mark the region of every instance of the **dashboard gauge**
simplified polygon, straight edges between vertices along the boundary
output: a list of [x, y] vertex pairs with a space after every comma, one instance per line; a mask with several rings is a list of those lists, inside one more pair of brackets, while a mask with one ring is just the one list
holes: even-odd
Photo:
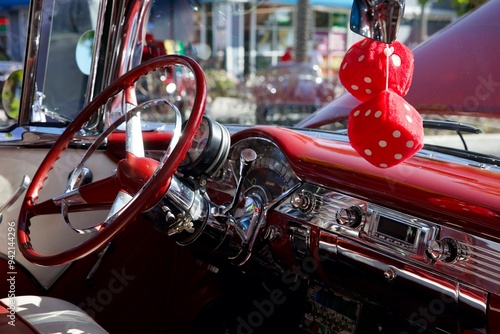
[[230, 135], [227, 129], [217, 122], [205, 116], [204, 115], [202, 122], [199, 127], [197, 132], [194, 137], [190, 149], [188, 150], [184, 159], [179, 166], [179, 171], [185, 175], [196, 177], [204, 175], [209, 177], [222, 166], [227, 157], [230, 144]]
[[253, 138], [244, 140], [238, 143], [233, 147], [230, 158], [235, 164], [235, 171], [239, 171], [239, 155], [242, 150], [246, 148], [252, 148], [257, 154], [257, 158], [254, 162], [244, 181], [244, 190], [258, 186], [266, 191], [266, 196], [269, 200], [273, 200], [295, 186], [299, 181], [288, 162], [285, 156], [277, 146], [268, 140]]

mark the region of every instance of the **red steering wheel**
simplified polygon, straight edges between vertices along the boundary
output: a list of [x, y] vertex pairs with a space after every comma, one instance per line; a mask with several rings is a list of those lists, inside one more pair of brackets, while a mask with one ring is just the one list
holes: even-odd
[[[19, 248], [26, 259], [33, 263], [47, 266], [63, 264], [83, 257], [99, 249], [109, 242], [112, 238], [143, 211], [157, 203], [168, 188], [170, 180], [190, 147], [193, 139], [201, 123], [206, 103], [206, 84], [203, 70], [195, 61], [188, 57], [177, 55], [167, 55], [150, 60], [129, 71], [111, 84], [99, 94], [88, 104], [68, 126], [45, 157], [34, 176], [22, 203], [17, 230]], [[82, 185], [71, 191], [43, 202], [36, 203], [43, 185], [54, 165], [70, 142], [89, 120], [93, 114], [111, 98], [130, 89], [141, 76], [155, 70], [178, 65], [182, 65], [190, 69], [195, 78], [196, 92], [191, 114], [184, 127], [179, 140], [169, 154], [165, 154], [160, 161], [136, 155], [132, 152], [127, 152], [126, 158], [119, 162], [116, 173], [105, 179]], [[30, 231], [31, 219], [36, 216], [52, 214], [61, 212], [62, 204], [70, 200], [78, 205], [71, 205], [72, 212], [85, 211], [101, 208], [105, 201], [108, 205], [123, 194], [129, 195], [129, 200], [116, 211], [111, 213], [106, 220], [95, 226], [95, 233], [93, 237], [74, 247], [61, 253], [48, 255], [38, 253], [31, 244]], [[105, 139], [101, 136], [96, 141], [101, 142]], [[95, 150], [97, 144], [88, 149]], [[131, 141], [127, 132], [127, 141]], [[105, 131], [106, 136], [112, 131]]]

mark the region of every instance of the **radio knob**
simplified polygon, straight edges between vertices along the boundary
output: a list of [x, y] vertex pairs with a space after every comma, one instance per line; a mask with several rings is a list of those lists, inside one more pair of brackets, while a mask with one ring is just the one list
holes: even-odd
[[306, 213], [311, 211], [315, 208], [316, 204], [316, 201], [312, 193], [311, 193], [307, 191], [301, 191], [303, 192], [293, 194], [290, 201], [291, 205], [296, 209], [298, 209]]
[[439, 260], [448, 263], [452, 263], [458, 261], [465, 260], [467, 257], [466, 250], [463, 246], [459, 245], [457, 241], [452, 238], [446, 237], [439, 240], [432, 240], [428, 242], [427, 247], [427, 252], [430, 258], [434, 260]]
[[360, 225], [363, 217], [363, 212], [361, 208], [357, 206], [352, 206], [349, 208], [339, 208], [336, 214], [336, 219], [339, 224], [345, 226], [349, 227], [354, 228]]

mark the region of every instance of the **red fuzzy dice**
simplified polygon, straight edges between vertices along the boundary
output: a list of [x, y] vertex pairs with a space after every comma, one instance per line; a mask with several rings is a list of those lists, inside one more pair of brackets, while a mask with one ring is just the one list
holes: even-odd
[[339, 78], [345, 88], [355, 97], [363, 103], [373, 97], [378, 93], [386, 89], [387, 65], [387, 57], [389, 57], [389, 79], [387, 88], [402, 96], [406, 95], [410, 86], [413, 74], [414, 66], [414, 61], [413, 54], [409, 48], [397, 41], [389, 45], [368, 39], [364, 39], [351, 46], [344, 57], [339, 69]]
[[423, 145], [423, 133], [422, 120], [420, 114], [407, 102], [401, 96], [389, 91], [382, 91], [367, 102], [362, 103], [351, 111], [348, 120], [348, 134], [352, 147], [369, 162], [375, 166], [385, 168], [398, 164], [415, 154]]

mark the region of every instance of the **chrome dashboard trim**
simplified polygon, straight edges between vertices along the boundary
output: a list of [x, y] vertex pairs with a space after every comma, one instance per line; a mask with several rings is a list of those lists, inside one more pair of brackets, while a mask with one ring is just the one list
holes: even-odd
[[[346, 240], [359, 244], [367, 253], [375, 251], [381, 255], [379, 259], [387, 259], [388, 263], [394, 259], [418, 269], [420, 275], [436, 274], [445, 276], [457, 283], [469, 285], [496, 294], [500, 294], [500, 244], [492, 241], [451, 228], [453, 221], [449, 226], [410, 215], [362, 200], [331, 189], [312, 184], [303, 184], [295, 193], [306, 190], [314, 194], [320, 204], [309, 212], [304, 212], [292, 206], [293, 194], [276, 208], [278, 212], [290, 217], [294, 222], [320, 228], [319, 240], [317, 245], [311, 245], [329, 253], [331, 257], [345, 256], [357, 261], [363, 262], [368, 261], [370, 265], [383, 271], [387, 269], [387, 263], [379, 261], [375, 263], [367, 260], [364, 253], [351, 253], [339, 246], [339, 240]], [[414, 247], [409, 247], [398, 241], [389, 241], [385, 239], [380, 239], [375, 233], [380, 217], [386, 217], [402, 223], [407, 227], [414, 227], [419, 234], [415, 240]], [[458, 247], [466, 251], [465, 256], [448, 261], [434, 260], [427, 254], [426, 245], [430, 240], [453, 239]], [[340, 207], [348, 208], [354, 205], [361, 207], [364, 214], [361, 224], [354, 228], [343, 226], [335, 221], [335, 214]], [[401, 274], [398, 270], [397, 275]]]
[[451, 237], [468, 248], [467, 260], [463, 261], [458, 261], [452, 264], [444, 262], [438, 261], [433, 264], [433, 268], [438, 271], [451, 276], [456, 277], [470, 284], [478, 286], [496, 294], [500, 294], [500, 244], [483, 238], [470, 235], [454, 229], [442, 226], [440, 233], [441, 237]]
[[27, 39], [27, 47], [24, 65], [24, 71], [21, 95], [21, 101], [20, 105], [25, 107], [20, 108], [19, 125], [25, 125], [29, 123], [31, 112], [31, 107], [26, 107], [32, 105], [36, 90], [35, 85], [35, 74], [37, 66], [35, 65], [40, 62], [39, 57], [39, 52], [42, 36], [42, 21], [44, 13], [51, 13], [51, 10], [45, 7], [51, 6], [49, 2], [41, 1], [36, 1], [31, 4], [28, 22], [28, 36], [33, 37]]
[[[430, 271], [398, 261], [393, 258], [388, 259], [386, 254], [373, 250], [369, 252], [359, 252], [365, 246], [355, 241], [340, 237], [339, 244], [336, 248], [337, 250], [336, 258], [340, 261], [354, 263], [358, 268], [360, 263], [364, 264], [376, 271], [388, 281], [403, 281], [412, 282], [424, 288], [428, 291], [434, 291], [438, 297], [430, 302], [443, 308], [443, 304], [455, 304], [460, 312], [459, 321], [466, 328], [474, 328], [476, 333], [486, 333], [485, 328], [487, 324], [488, 304], [488, 292], [476, 287], [468, 282], [457, 281], [456, 279], [440, 272]], [[389, 278], [386, 273], [392, 273]], [[430, 306], [428, 305], [421, 305], [424, 307]]]
[[382, 240], [383, 243], [386, 243], [388, 248], [399, 250], [401, 247], [415, 254], [413, 257], [423, 260], [422, 255], [425, 250], [426, 245], [428, 241], [436, 239], [439, 227], [431, 222], [409, 215], [374, 204], [368, 204], [372, 212], [376, 212], [378, 217], [365, 229], [366, 235], [362, 233], [362, 237], [373, 239], [369, 236], [377, 236], [381, 216], [400, 222], [417, 229], [419, 233], [416, 235], [416, 239], [413, 244], [404, 242], [392, 243], [387, 240], [387, 236], [385, 239], [378, 237], [375, 238]]

